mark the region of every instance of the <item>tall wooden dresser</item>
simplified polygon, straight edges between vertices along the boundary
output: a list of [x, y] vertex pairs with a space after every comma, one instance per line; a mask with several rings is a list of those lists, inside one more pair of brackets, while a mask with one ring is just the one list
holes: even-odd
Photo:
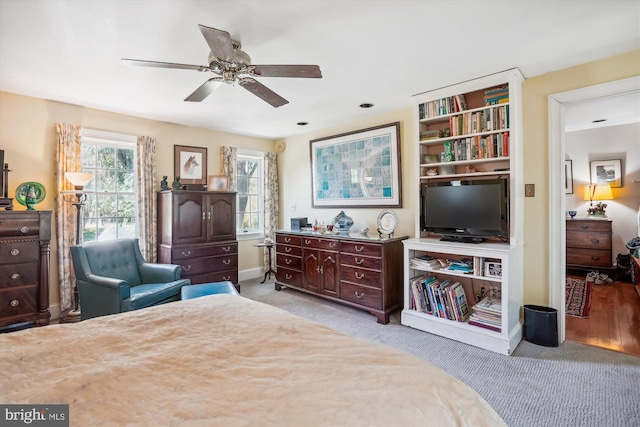
[[217, 192], [170, 190], [158, 192], [158, 262], [163, 263], [177, 264], [182, 266], [182, 278], [189, 278], [193, 284], [207, 283], [227, 280], [232, 282], [238, 290], [238, 244], [236, 238], [236, 192]]
[[568, 268], [585, 269], [613, 269], [612, 256], [612, 221], [605, 219], [576, 218], [576, 219], [566, 219], [566, 264]]
[[49, 296], [50, 245], [51, 233], [51, 211], [0, 211], [0, 329], [24, 323], [33, 323], [37, 326], [47, 325], [50, 321]]

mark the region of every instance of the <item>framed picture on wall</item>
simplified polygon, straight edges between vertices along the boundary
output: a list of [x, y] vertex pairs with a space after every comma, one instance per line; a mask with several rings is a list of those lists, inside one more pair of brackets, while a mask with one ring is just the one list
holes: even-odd
[[565, 194], [573, 194], [573, 185], [572, 164], [572, 160], [565, 160], [565, 165], [564, 169], [565, 175]]
[[610, 185], [611, 188], [622, 187], [621, 159], [614, 159], [610, 160], [590, 161], [591, 177], [591, 185]]
[[203, 186], [207, 184], [207, 148], [201, 147], [174, 145], [174, 173], [176, 177], [180, 177], [181, 184], [197, 184]]

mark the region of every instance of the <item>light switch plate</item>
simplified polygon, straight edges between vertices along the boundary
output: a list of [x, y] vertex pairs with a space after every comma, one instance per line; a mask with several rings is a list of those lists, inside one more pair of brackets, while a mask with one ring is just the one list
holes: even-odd
[[534, 197], [535, 195], [535, 184], [525, 184], [525, 197]]

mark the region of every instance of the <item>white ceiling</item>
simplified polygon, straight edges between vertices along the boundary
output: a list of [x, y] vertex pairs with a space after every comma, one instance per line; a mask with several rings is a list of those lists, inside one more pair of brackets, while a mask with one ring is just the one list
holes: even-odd
[[[108, 1], [0, 0], [0, 90], [157, 120], [271, 139], [295, 135], [411, 105], [411, 95], [518, 66], [527, 78], [640, 48], [640, 2], [636, 0], [581, 0], [405, 1], [401, 0], [379, 1], [292, 1], [180, 1]], [[196, 25], [200, 24], [228, 31], [257, 64], [319, 64], [323, 79], [257, 78], [291, 103], [275, 109], [239, 86], [224, 85], [201, 103], [189, 103], [182, 100], [213, 75], [187, 70], [130, 67], [122, 65], [121, 58], [203, 65], [207, 64], [208, 47]], [[373, 103], [375, 108], [361, 109], [359, 103]], [[295, 124], [302, 121], [310, 123], [303, 127]]]

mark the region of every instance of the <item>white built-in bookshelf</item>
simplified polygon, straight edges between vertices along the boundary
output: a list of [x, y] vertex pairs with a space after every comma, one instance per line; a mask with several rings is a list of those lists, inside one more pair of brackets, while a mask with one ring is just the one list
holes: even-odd
[[[417, 187], [419, 193], [423, 183], [433, 180], [448, 181], [483, 178], [507, 178], [509, 182], [509, 239], [477, 243], [443, 242], [440, 238], [421, 229], [421, 203], [416, 204], [416, 238], [404, 240], [404, 307], [401, 317], [401, 324], [507, 355], [511, 354], [522, 338], [523, 270], [523, 199], [521, 87], [523, 77], [517, 68], [414, 96], [417, 116], [415, 152], [420, 183]], [[438, 282], [464, 288], [469, 310], [482, 316], [483, 312], [472, 307], [479, 302], [477, 294], [484, 291], [482, 298], [494, 297], [500, 312], [491, 314], [490, 325], [456, 315], [455, 302], [447, 300], [455, 315], [429, 312], [421, 304], [416, 307], [413, 279], [419, 276], [429, 278], [436, 277]], [[411, 261], [417, 257], [430, 257], [441, 260], [441, 268], [432, 269]], [[463, 260], [468, 262], [472, 269], [467, 272], [449, 269], [445, 261]], [[486, 262], [500, 271], [499, 275], [488, 273]], [[420, 200], [420, 193], [415, 197]]]

